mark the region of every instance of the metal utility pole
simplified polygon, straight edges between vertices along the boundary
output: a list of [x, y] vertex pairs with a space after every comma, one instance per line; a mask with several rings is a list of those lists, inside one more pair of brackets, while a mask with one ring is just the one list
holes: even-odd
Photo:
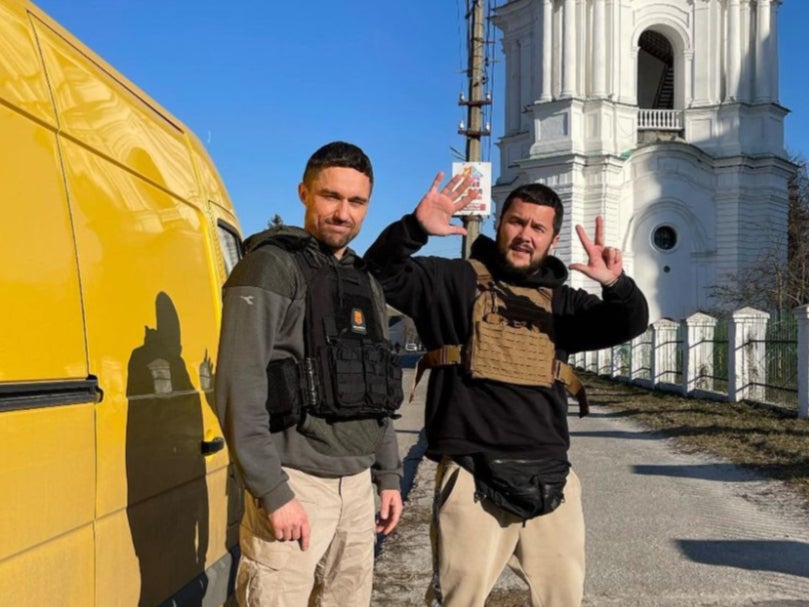
[[[466, 161], [477, 162], [481, 160], [481, 137], [490, 135], [490, 124], [483, 125], [483, 106], [491, 104], [490, 95], [483, 95], [486, 82], [484, 61], [485, 51], [484, 8], [485, 0], [467, 0], [467, 14], [469, 38], [467, 42], [468, 50], [468, 100], [462, 94], [458, 105], [466, 105], [468, 110], [466, 128], [461, 124], [457, 132], [466, 136]], [[462, 253], [463, 259], [468, 259], [471, 251], [471, 245], [480, 233], [481, 216], [463, 216], [463, 224], [467, 231], [467, 235], [463, 237]]]

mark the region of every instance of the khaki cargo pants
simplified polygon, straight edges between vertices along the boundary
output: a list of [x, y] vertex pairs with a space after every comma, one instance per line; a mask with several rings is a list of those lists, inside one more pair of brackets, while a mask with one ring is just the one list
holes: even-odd
[[446, 456], [438, 465], [436, 476], [436, 510], [431, 531], [435, 569], [434, 587], [427, 592], [433, 602], [439, 592], [442, 598], [441, 607], [482, 607], [504, 568], [509, 565], [529, 586], [532, 607], [579, 607], [582, 601], [585, 569], [585, 531], [581, 500], [581, 484], [575, 473], [570, 471], [564, 492], [566, 501], [552, 513], [525, 521], [485, 501], [475, 501], [474, 476]]
[[297, 541], [278, 541], [274, 538], [267, 514], [248, 493], [245, 500], [245, 511], [240, 530], [240, 542], [242, 554], [237, 573], [236, 596], [241, 607], [368, 607], [371, 598], [375, 534], [375, 502], [370, 470], [351, 476], [332, 478], [317, 477], [293, 469], [283, 468], [289, 476], [290, 487], [306, 511], [311, 529], [310, 548], [304, 552]]

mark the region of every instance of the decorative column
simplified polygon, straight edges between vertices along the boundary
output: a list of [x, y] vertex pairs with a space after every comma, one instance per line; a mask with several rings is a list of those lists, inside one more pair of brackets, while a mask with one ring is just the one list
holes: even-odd
[[714, 342], [717, 319], [702, 313], [697, 313], [685, 319], [686, 329], [683, 347], [683, 387], [686, 394], [690, 393], [696, 390], [714, 390]]
[[507, 84], [508, 90], [506, 98], [509, 102], [506, 115], [506, 126], [507, 134], [513, 134], [519, 131], [521, 120], [521, 114], [522, 108], [520, 104], [521, 100], [521, 54], [520, 45], [518, 40], [512, 40], [508, 48], [507, 66], [509, 67]]
[[770, 43], [770, 63], [769, 72], [771, 77], [770, 84], [770, 97], [772, 101], [777, 103], [779, 98], [779, 74], [780, 68], [778, 48], [778, 25], [777, 12], [782, 0], [773, 0], [771, 6], [771, 32], [769, 37]]
[[798, 327], [797, 359], [798, 395], [798, 418], [805, 419], [809, 417], [809, 305], [805, 305], [797, 308], [793, 311]]
[[520, 52], [521, 56], [520, 63], [521, 67], [519, 97], [519, 105], [520, 113], [519, 128], [520, 132], [524, 132], [530, 129], [530, 125], [533, 120], [533, 114], [529, 115], [524, 112], [523, 108], [532, 104], [535, 99], [532, 87], [530, 71], [533, 67], [531, 55], [532, 51], [530, 38], [522, 38], [520, 41]]
[[684, 59], [683, 61], [684, 71], [683, 76], [684, 108], [690, 108], [693, 102], [693, 61], [694, 53], [693, 49], [686, 49], [683, 54]]
[[599, 98], [605, 97], [607, 93], [606, 88], [606, 59], [607, 61], [606, 37], [605, 0], [594, 0], [593, 5], [593, 31], [594, 29], [592, 55], [593, 69], [592, 96]]
[[747, 307], [733, 313], [729, 328], [728, 353], [729, 374], [728, 381], [728, 396], [730, 401], [737, 402], [745, 399], [764, 400], [764, 386], [751, 384], [766, 384], [766, 350], [765, 341], [767, 324], [771, 314]]
[[543, 0], [542, 33], [542, 77], [540, 102], [552, 101], [552, 65], [553, 43], [553, 29], [552, 25], [553, 17], [553, 0]]
[[756, 13], [755, 85], [754, 102], [767, 102], [771, 100], [770, 81], [771, 76], [769, 72], [772, 68], [771, 45], [771, 0], [757, 0]]
[[[635, 69], [629, 71], [632, 84], [631, 91], [631, 95], [629, 103], [632, 105], [638, 105], [638, 71], [636, 67]], [[636, 66], [638, 65], [638, 59], [640, 50], [640, 46], [635, 45], [631, 50], [631, 65]]]
[[739, 99], [740, 76], [741, 62], [741, 43], [740, 34], [741, 30], [740, 7], [740, 0], [728, 0], [728, 15], [727, 30], [728, 50], [726, 62], [726, 92], [725, 96], [726, 100], [735, 101]]
[[751, 34], [752, 12], [750, 0], [744, 0], [741, 5], [740, 15], [741, 27], [741, 33], [740, 37], [741, 47], [741, 55], [743, 59], [741, 67], [739, 100], [745, 102], [750, 102], [752, 97], [751, 88], [751, 79], [755, 70], [753, 45], [751, 43]]
[[562, 84], [561, 97], [573, 97], [576, 93], [576, 32], [576, 21], [575, 16], [576, 4], [575, 0], [564, 0], [563, 11], [563, 29]]

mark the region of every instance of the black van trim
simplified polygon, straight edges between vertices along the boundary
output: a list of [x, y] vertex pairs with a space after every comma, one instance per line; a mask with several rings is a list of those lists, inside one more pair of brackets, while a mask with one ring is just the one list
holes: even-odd
[[159, 607], [180, 607], [194, 605], [200, 605], [204, 607], [217, 607], [225, 604], [234, 594], [237, 568], [241, 553], [239, 544], [230, 547], [220, 559], [190, 581], [174, 595], [159, 605]]
[[103, 395], [95, 376], [90, 376], [83, 380], [70, 380], [46, 382], [39, 382], [0, 384], [0, 412], [6, 411], [65, 405], [94, 402], [100, 402]]

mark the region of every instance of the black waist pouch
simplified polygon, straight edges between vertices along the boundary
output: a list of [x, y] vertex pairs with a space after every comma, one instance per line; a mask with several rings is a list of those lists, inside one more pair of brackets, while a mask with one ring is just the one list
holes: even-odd
[[497, 506], [525, 520], [553, 512], [564, 502], [564, 491], [569, 465], [565, 462], [549, 462], [544, 460], [512, 458], [483, 453], [458, 459], [458, 463], [472, 472], [475, 478], [476, 498], [488, 500]]

